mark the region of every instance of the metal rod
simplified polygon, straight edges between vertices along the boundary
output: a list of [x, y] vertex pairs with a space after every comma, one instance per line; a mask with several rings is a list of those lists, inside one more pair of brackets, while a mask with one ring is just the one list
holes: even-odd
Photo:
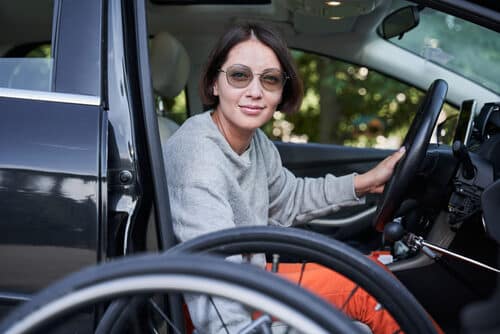
[[278, 254], [273, 254], [272, 257], [272, 270], [270, 270], [274, 273], [277, 273], [279, 269], [279, 263], [280, 255]]
[[272, 322], [272, 320], [270, 316], [266, 314], [265, 314], [254, 320], [248, 325], [239, 331], [238, 334], [247, 334], [254, 333], [256, 329], [260, 329], [262, 333], [267, 334], [271, 334], [270, 326]]
[[422, 245], [427, 247], [440, 253], [446, 254], [459, 259], [492, 271], [500, 274], [500, 270], [487, 265], [480, 262], [463, 256], [433, 244], [428, 242], [424, 240], [419, 240]]

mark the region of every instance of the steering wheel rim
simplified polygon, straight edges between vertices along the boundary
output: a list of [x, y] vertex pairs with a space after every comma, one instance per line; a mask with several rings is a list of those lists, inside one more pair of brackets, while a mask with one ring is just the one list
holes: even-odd
[[415, 176], [419, 166], [425, 156], [433, 130], [437, 122], [441, 109], [446, 97], [448, 85], [443, 79], [436, 79], [430, 86], [422, 102], [419, 107], [402, 145], [406, 150], [405, 154], [396, 166], [393, 174], [390, 180], [385, 185], [383, 194], [378, 203], [374, 221], [374, 226], [377, 231], [382, 232], [386, 224], [392, 219], [399, 208], [409, 187], [410, 182]]

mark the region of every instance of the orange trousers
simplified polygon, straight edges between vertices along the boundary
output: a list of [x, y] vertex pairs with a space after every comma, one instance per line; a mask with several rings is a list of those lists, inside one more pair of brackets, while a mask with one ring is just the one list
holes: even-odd
[[[364, 323], [369, 326], [374, 334], [388, 334], [403, 333], [400, 329], [398, 324], [386, 310], [368, 293], [353, 282], [340, 274], [320, 265], [313, 263], [302, 264], [290, 263], [281, 263], [278, 270], [278, 274], [291, 281], [296, 283], [300, 281], [300, 286], [316, 294], [335, 306], [351, 318]], [[268, 270], [270, 269], [270, 265], [268, 265]], [[305, 268], [301, 268], [304, 264]]]
[[[328, 302], [334, 305], [352, 319], [362, 322], [369, 326], [374, 334], [403, 334], [403, 332], [388, 311], [383, 308], [377, 301], [377, 300], [356, 284], [342, 275], [332, 270], [318, 264], [312, 263], [279, 263], [278, 274], [287, 279], [295, 283], [300, 282], [300, 286], [323, 298]], [[185, 313], [187, 321], [187, 333], [191, 333], [193, 329], [186, 306]], [[371, 254], [369, 257], [377, 263], [390, 272], [385, 266], [376, 260], [377, 254]], [[436, 323], [437, 333], [445, 334]], [[271, 264], [267, 264], [267, 271], [271, 270]]]

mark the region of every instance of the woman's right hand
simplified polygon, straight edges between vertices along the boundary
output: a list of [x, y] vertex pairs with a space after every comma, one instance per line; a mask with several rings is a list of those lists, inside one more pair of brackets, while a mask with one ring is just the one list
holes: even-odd
[[394, 169], [397, 163], [403, 156], [405, 152], [405, 147], [401, 147], [398, 151], [390, 155], [373, 168], [365, 173], [354, 176], [354, 186], [357, 197], [361, 197], [368, 193], [382, 193], [386, 182], [390, 179], [394, 171]]

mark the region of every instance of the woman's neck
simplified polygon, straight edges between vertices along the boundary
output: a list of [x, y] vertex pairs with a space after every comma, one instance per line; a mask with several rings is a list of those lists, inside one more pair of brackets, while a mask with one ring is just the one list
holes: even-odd
[[226, 140], [234, 151], [239, 155], [243, 154], [247, 150], [250, 145], [252, 137], [255, 131], [239, 131], [230, 126], [220, 115], [219, 111], [215, 110], [211, 115], [212, 119]]

